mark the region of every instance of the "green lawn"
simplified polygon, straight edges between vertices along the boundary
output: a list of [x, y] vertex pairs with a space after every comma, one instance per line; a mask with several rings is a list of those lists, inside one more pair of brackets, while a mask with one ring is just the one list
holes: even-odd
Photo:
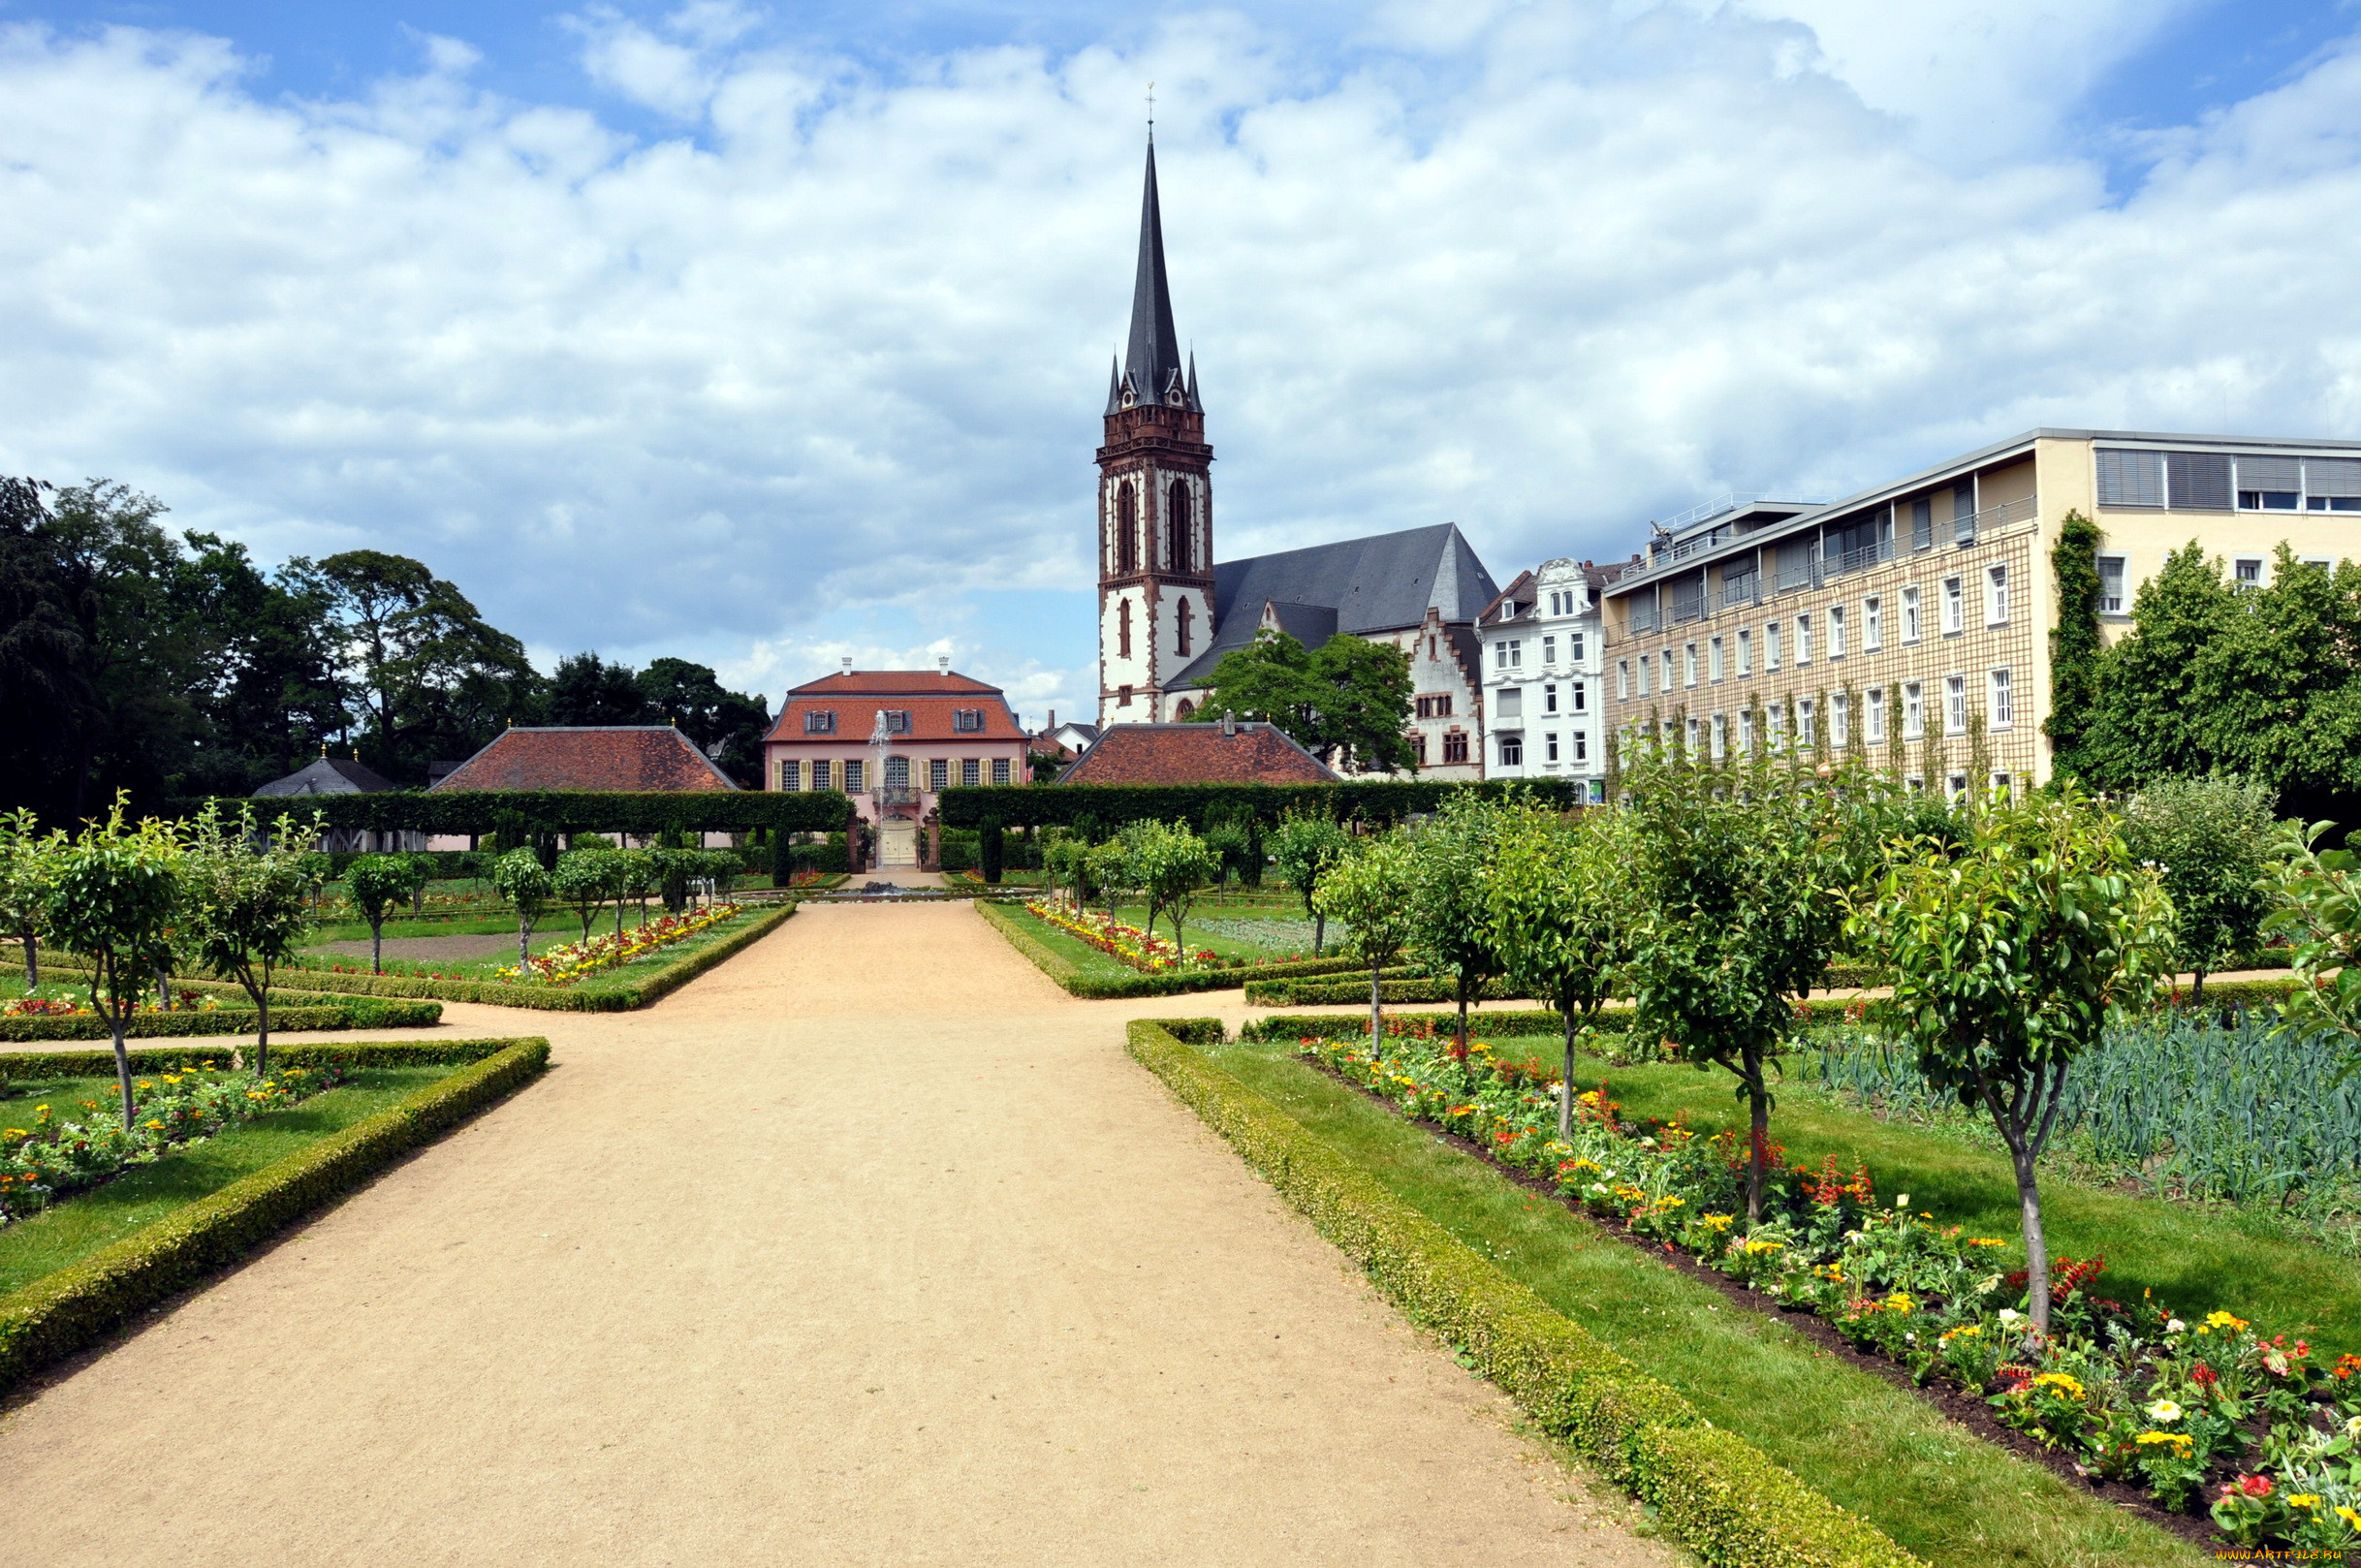
[[[0, 1232], [0, 1295], [12, 1291], [127, 1237], [177, 1209], [390, 1106], [425, 1085], [461, 1069], [455, 1065], [357, 1069], [343, 1085], [179, 1149], [149, 1166], [139, 1167]], [[74, 1111], [84, 1098], [110, 1105], [118, 1091], [112, 1079], [44, 1081], [39, 1093], [0, 1102], [0, 1123], [21, 1126], [43, 1101], [65, 1101]]]
[[[2253, 1320], [2264, 1333], [2305, 1337], [2333, 1356], [2361, 1350], [2361, 1262], [2339, 1255], [2282, 1227], [2271, 1214], [2092, 1188], [2054, 1175], [2044, 1180], [2042, 1211], [2051, 1254], [2107, 1259], [2100, 1293], [2136, 1304], [2144, 1288], [2185, 1319], [2221, 1308]], [[2012, 1268], [2024, 1263], [2014, 1178], [2003, 1155], [1956, 1132], [1888, 1120], [1800, 1086], [1781, 1095], [1772, 1117], [1772, 1139], [1785, 1145], [1787, 1161], [1816, 1166], [1831, 1152], [1846, 1172], [1865, 1160], [1881, 1196], [1910, 1195], [1913, 1207], [1978, 1234], [2011, 1239]], [[1729, 1074], [1671, 1064], [1610, 1068], [1592, 1058], [1577, 1057], [1577, 1086], [1589, 1090], [1604, 1081], [1627, 1115], [1669, 1117], [1685, 1109], [1691, 1125], [1716, 1131], [1745, 1125]], [[1495, 1041], [1498, 1055], [1555, 1061], [1562, 1048], [1556, 1039]]]
[[1807, 1482], [1869, 1520], [1937, 1568], [1992, 1568], [2011, 1564], [2062, 1568], [2195, 1563], [2204, 1554], [2071, 1490], [2049, 1473], [1973, 1437], [1912, 1396], [1814, 1347], [1775, 1317], [1735, 1307], [1716, 1290], [1652, 1259], [1297, 1060], [1285, 1048], [1242, 1044], [1216, 1049], [1217, 1060], [1430, 1217], [1698, 1405], [1709, 1419], [1742, 1434]]
[[[397, 936], [501, 935], [509, 940], [501, 950], [475, 958], [401, 959], [389, 953], [382, 962], [385, 974], [499, 982], [499, 969], [516, 965], [514, 916], [491, 916], [453, 922], [388, 922], [383, 934], [390, 941]], [[595, 989], [633, 983], [650, 967], [669, 963], [737, 930], [762, 911], [755, 911], [580, 982], [573, 989]], [[530, 944], [535, 954], [582, 939], [580, 920], [569, 911], [559, 911], [537, 923]], [[340, 968], [349, 972], [369, 972], [367, 954], [322, 953], [314, 949], [305, 953], [299, 965], [282, 971], [287, 986], [300, 988], [302, 968]], [[319, 926], [314, 942], [368, 940], [367, 925], [339, 925]], [[591, 936], [611, 935], [614, 928], [613, 909], [608, 909], [594, 922]], [[623, 912], [626, 932], [638, 925], [636, 905]], [[662, 914], [661, 905], [651, 905], [650, 922]]]

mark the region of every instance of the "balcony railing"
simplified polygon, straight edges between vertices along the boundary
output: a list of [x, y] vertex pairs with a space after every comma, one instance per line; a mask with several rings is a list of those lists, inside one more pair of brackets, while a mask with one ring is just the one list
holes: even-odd
[[1750, 573], [1742, 577], [1725, 580], [1719, 602], [1722, 608], [1759, 604], [1761, 597], [1759, 574]]
[[1673, 589], [1669, 597], [1672, 620], [1677, 624], [1698, 620], [1705, 612], [1705, 591], [1702, 583]]
[[885, 805], [909, 805], [918, 803], [920, 792], [915, 786], [905, 785], [884, 785], [875, 792], [879, 803]]
[[1891, 538], [1830, 554], [1824, 560], [1825, 575], [1830, 577], [1845, 575], [1892, 560], [1896, 554]]
[[1657, 609], [1653, 603], [1633, 602], [1628, 613], [1627, 628], [1634, 633], [1657, 630], [1658, 622]]
[[1802, 562], [1781, 565], [1777, 578], [1778, 592], [1786, 592], [1817, 586], [1822, 581], [1817, 559], [1808, 559]]

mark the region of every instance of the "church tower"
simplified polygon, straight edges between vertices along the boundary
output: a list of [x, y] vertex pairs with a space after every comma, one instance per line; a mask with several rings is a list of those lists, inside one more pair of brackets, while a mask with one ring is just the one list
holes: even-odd
[[1181, 361], [1168, 291], [1152, 141], [1148, 154], [1134, 298], [1124, 362], [1113, 372], [1105, 416], [1105, 444], [1098, 449], [1099, 648], [1099, 724], [1184, 718], [1186, 702], [1167, 700], [1166, 688], [1209, 644], [1214, 632], [1209, 447], [1193, 363]]

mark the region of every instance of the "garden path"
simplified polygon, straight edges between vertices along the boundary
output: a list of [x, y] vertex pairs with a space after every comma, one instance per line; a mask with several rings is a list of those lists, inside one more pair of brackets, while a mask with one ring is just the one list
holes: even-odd
[[0, 1417], [0, 1561], [66, 1564], [356, 1563], [1668, 1563], [1674, 1558], [1515, 1429], [1507, 1403], [1415, 1333], [1121, 1049], [1120, 1022], [1177, 1003], [1077, 1003], [1046, 983], [964, 904], [807, 907], [778, 932], [653, 1009], [627, 1015], [529, 1014], [455, 1004], [441, 1030], [475, 1035], [546, 1031], [557, 1047], [551, 1075], [107, 1350], [70, 1367]]

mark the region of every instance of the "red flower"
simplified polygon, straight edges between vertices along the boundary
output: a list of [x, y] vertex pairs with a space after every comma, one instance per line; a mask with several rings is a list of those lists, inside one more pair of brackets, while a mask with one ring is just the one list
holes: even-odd
[[2236, 1484], [2239, 1490], [2249, 1497], [2261, 1498], [2270, 1496], [2274, 1490], [2271, 1481], [2259, 1474], [2247, 1474], [2239, 1477]]
[[2211, 1388], [2219, 1382], [2218, 1375], [2210, 1366], [2200, 1363], [2194, 1368], [2191, 1373], [2192, 1381], [2202, 1388]]

